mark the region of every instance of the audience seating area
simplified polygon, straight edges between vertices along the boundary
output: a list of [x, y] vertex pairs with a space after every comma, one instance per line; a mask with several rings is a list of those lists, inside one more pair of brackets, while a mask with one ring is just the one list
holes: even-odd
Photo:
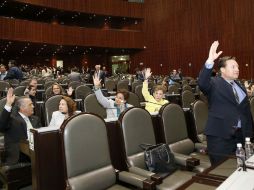
[[[130, 97], [127, 102], [135, 106], [120, 114], [119, 120], [109, 121], [101, 119], [106, 117], [106, 111], [98, 102], [93, 92], [92, 85], [87, 82], [71, 84], [75, 90], [73, 96], [76, 100], [78, 107], [82, 113], [76, 115], [65, 121], [60, 130], [54, 131], [57, 135], [55, 141], [59, 141], [62, 146], [61, 150], [62, 154], [54, 157], [56, 153], [52, 153], [53, 164], [55, 158], [59, 157], [57, 161], [63, 168], [64, 174], [59, 181], [65, 188], [80, 189], [137, 189], [137, 187], [143, 189], [154, 189], [167, 190], [176, 189], [191, 179], [199, 173], [204, 171], [211, 166], [207, 155], [205, 151], [206, 147], [205, 135], [203, 133], [208, 111], [207, 104], [199, 99], [199, 94], [195, 94], [196, 89], [185, 83], [185, 88], [178, 85], [173, 85], [169, 86], [166, 98], [172, 103], [164, 105], [159, 112], [152, 115], [141, 106], [142, 97], [137, 92], [142, 90], [142, 83], [138, 81], [129, 84], [127, 80], [121, 81], [112, 78], [106, 80], [105, 87], [109, 87], [106, 92], [111, 92], [122, 85], [130, 91]], [[138, 146], [142, 143], [156, 144], [161, 142], [166, 143], [174, 155], [179, 169], [169, 176], [161, 176], [147, 170], [144, 160], [144, 151]], [[57, 95], [47, 98], [45, 89], [50, 89], [52, 84], [58, 81], [49, 81], [45, 80], [40, 80], [38, 88], [36, 112], [43, 122], [44, 126], [48, 125], [51, 118], [52, 112], [58, 110], [58, 103], [62, 95]], [[27, 177], [36, 171], [28, 169], [31, 165], [26, 166], [26, 172], [29, 171], [27, 175], [21, 177], [18, 173], [22, 170], [23, 165], [20, 162], [13, 171], [18, 175], [12, 175], [17, 181], [21, 179], [27, 183], [31, 183], [32, 177]], [[38, 168], [37, 164], [44, 165], [44, 161], [40, 159], [40, 155], [30, 157], [32, 161], [32, 168]], [[3, 166], [0, 173], [3, 185], [9, 185], [8, 177]], [[1, 92], [2, 98], [0, 101], [0, 113], [2, 110], [6, 101], [4, 97], [6, 93], [5, 87]], [[17, 96], [21, 96], [25, 86], [16, 85]], [[59, 82], [66, 90], [69, 85], [68, 81], [63, 80]], [[49, 186], [54, 179], [47, 179], [46, 185], [47, 189], [55, 189]], [[36, 182], [36, 187], [40, 186], [39, 178], [33, 178], [33, 186]], [[56, 172], [53, 165], [48, 172]], [[43, 143], [34, 143], [34, 146], [42, 146]], [[31, 155], [39, 154], [30, 149]], [[22, 177], [31, 179], [30, 181], [23, 180]], [[251, 104], [253, 109], [254, 102], [252, 97]], [[14, 189], [21, 184], [15, 185]]]

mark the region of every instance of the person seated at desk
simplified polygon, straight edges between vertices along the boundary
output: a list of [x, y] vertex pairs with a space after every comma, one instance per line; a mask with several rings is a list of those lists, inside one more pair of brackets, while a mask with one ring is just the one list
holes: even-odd
[[129, 92], [127, 90], [123, 89], [118, 90], [116, 94], [115, 101], [111, 99], [106, 99], [108, 98], [104, 97], [100, 88], [101, 86], [101, 80], [97, 77], [99, 76], [94, 76], [93, 78], [95, 94], [98, 101], [104, 108], [106, 108], [107, 115], [107, 119], [112, 118], [118, 117], [120, 114], [122, 112], [128, 108], [133, 106], [127, 103], [126, 102], [129, 96]]
[[163, 99], [165, 90], [165, 87], [161, 85], [157, 85], [154, 90], [153, 96], [149, 93], [148, 88], [148, 78], [152, 75], [150, 67], [145, 70], [145, 79], [143, 83], [142, 91], [142, 95], [143, 95], [146, 102], [146, 104], [145, 108], [149, 113], [158, 112], [162, 105], [163, 105], [169, 102], [168, 101]]
[[34, 106], [30, 98], [26, 97], [22, 97], [18, 99], [16, 103], [17, 109], [12, 109], [12, 105], [15, 100], [15, 96], [13, 93], [13, 88], [9, 88], [7, 94], [6, 103], [0, 117], [0, 130], [4, 135], [4, 139], [5, 153], [6, 157], [5, 160], [5, 164], [10, 165], [20, 162], [28, 161], [28, 158], [22, 153], [20, 153], [20, 149], [19, 144], [21, 140], [29, 139], [30, 129], [33, 128], [38, 128], [42, 126], [38, 117], [33, 115], [34, 110]]
[[65, 120], [71, 116], [75, 114], [76, 110], [76, 102], [73, 101], [70, 97], [64, 96], [63, 96], [59, 103], [59, 110], [53, 112], [51, 120], [49, 126], [50, 127], [60, 128], [60, 127], [64, 121]]
[[51, 96], [56, 95], [63, 95], [72, 96], [73, 91], [74, 91], [72, 87], [69, 87], [67, 90], [67, 94], [66, 94], [60, 84], [56, 83], [55, 82], [52, 86]]

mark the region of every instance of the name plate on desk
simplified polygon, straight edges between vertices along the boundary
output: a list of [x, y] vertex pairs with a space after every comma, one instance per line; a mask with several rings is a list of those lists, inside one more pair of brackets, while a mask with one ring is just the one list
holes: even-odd
[[243, 169], [242, 168], [238, 168], [235, 172], [226, 179], [217, 189], [218, 190], [253, 190], [254, 188], [254, 179], [253, 181], [254, 174], [254, 170], [247, 168], [247, 171], [243, 171]]

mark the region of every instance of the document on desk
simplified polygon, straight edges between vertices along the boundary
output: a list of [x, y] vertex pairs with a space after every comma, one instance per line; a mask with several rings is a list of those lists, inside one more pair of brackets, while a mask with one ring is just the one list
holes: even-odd
[[247, 171], [243, 171], [243, 169], [242, 168], [238, 168], [235, 172], [226, 179], [216, 190], [253, 190], [254, 188], [254, 182], [253, 178], [254, 174], [254, 170], [252, 169], [247, 168]]

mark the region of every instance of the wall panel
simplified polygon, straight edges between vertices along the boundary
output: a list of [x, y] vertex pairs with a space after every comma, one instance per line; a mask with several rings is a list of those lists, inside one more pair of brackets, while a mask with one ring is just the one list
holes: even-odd
[[[219, 48], [224, 51], [223, 55], [233, 55], [237, 57], [240, 67], [241, 77], [245, 78], [249, 78], [253, 77], [254, 63], [254, 59], [253, 55], [254, 49], [254, 24], [252, 20], [254, 17], [254, 4], [252, 0], [223, 0], [158, 0], [145, 0], [145, 42], [146, 50], [137, 54], [133, 58], [133, 68], [141, 62], [151, 67], [154, 73], [159, 73], [161, 70], [165, 75], [172, 69], [181, 67], [185, 75], [197, 76], [200, 69], [207, 58], [210, 45], [214, 40], [219, 40], [220, 44]], [[163, 64], [163, 69], [160, 68], [160, 64]], [[188, 63], [192, 63], [190, 68]]]
[[138, 18], [142, 18], [144, 17], [143, 12], [144, 3], [128, 3], [127, 1], [123, 0], [17, 0], [15, 1], [36, 5], [46, 7], [55, 8], [64, 10], [69, 11], [83, 12], [90, 13], [102, 14], [104, 15], [121, 16]]
[[28, 41], [33, 42], [54, 44], [65, 45], [90, 46], [99, 47], [122, 48], [136, 48], [138, 49], [143, 48], [144, 40], [144, 36], [143, 32], [118, 30], [110, 30], [92, 29], [76, 27], [57, 25], [48, 24], [23, 20], [0, 17], [0, 26], [1, 24], [0, 33], [0, 39], [11, 40]]

